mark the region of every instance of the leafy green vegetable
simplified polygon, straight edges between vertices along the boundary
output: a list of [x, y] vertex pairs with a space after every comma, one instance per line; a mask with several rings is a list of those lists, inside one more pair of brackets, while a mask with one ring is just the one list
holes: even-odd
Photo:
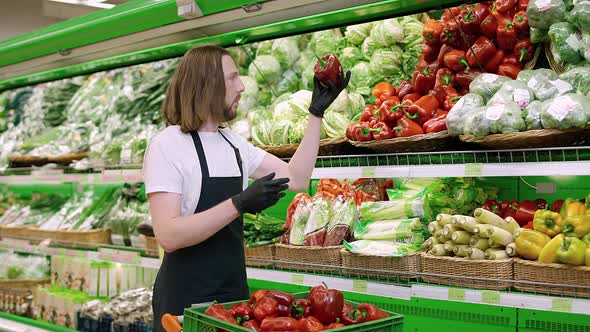
[[566, 6], [563, 0], [531, 0], [527, 7], [527, 15], [529, 22], [529, 26], [535, 28], [547, 30], [552, 24], [564, 21], [566, 13]]
[[395, 19], [388, 19], [377, 22], [372, 29], [370, 35], [374, 42], [380, 47], [384, 47], [391, 46], [395, 44], [400, 43], [404, 38], [404, 29], [402, 25]]
[[289, 69], [283, 74], [277, 86], [276, 91], [279, 94], [283, 94], [288, 92], [297, 91], [301, 84], [300, 78], [294, 71]]
[[278, 60], [274, 56], [270, 55], [262, 55], [257, 57], [250, 65], [248, 71], [248, 76], [255, 78], [256, 82], [263, 85], [271, 84], [275, 83], [279, 80], [281, 73], [281, 66]]
[[549, 41], [548, 30], [530, 27], [530, 39], [533, 44], [538, 44], [542, 43], [547, 42]]
[[542, 101], [535, 100], [529, 104], [526, 108], [524, 112], [525, 116], [526, 129], [531, 130], [542, 129], [541, 120]]
[[461, 98], [449, 112], [446, 119], [449, 134], [454, 136], [463, 135], [465, 132], [466, 121], [471, 117], [471, 115], [479, 111], [479, 107], [484, 106], [484, 99], [480, 95], [473, 93], [468, 93]]
[[370, 70], [374, 73], [383, 77], [393, 76], [401, 72], [401, 57], [403, 52], [400, 47], [395, 47], [390, 50], [384, 49], [379, 49], [374, 52], [371, 58], [370, 65]]
[[511, 81], [511, 79], [507, 77], [489, 73], [479, 74], [470, 84], [469, 87], [470, 92], [478, 94], [484, 98], [482, 99], [486, 102], [492, 98], [500, 89], [504, 83]]
[[522, 108], [525, 108], [529, 103], [535, 99], [533, 90], [524, 82], [517, 80], [508, 80], [502, 84], [500, 89], [490, 98], [486, 105], [498, 105], [505, 104], [509, 102], [513, 102]]
[[271, 54], [273, 56], [279, 61], [281, 69], [284, 71], [291, 67], [299, 57], [300, 53], [296, 40], [292, 37], [287, 37], [274, 40], [272, 47]]
[[363, 42], [361, 48], [362, 54], [364, 55], [365, 59], [369, 60], [371, 59], [373, 54], [378, 47], [373, 38], [369, 36]]
[[319, 57], [321, 57], [327, 54], [336, 54], [337, 46], [340, 41], [342, 37], [339, 31], [331, 29], [333, 30], [326, 30], [314, 32], [311, 39], [311, 47], [315, 54]]
[[564, 80], [573, 86], [577, 93], [587, 96], [590, 96], [590, 67], [577, 67], [569, 70], [560, 75], [560, 79]]
[[340, 52], [339, 59], [342, 65], [344, 70], [349, 70], [357, 63], [363, 60], [364, 58], [359, 48], [353, 46], [344, 48]]
[[576, 27], [584, 33], [590, 33], [590, 3], [586, 1], [579, 1], [574, 5], [572, 10], [568, 13], [568, 21], [575, 25]]
[[248, 247], [254, 247], [276, 243], [285, 231], [283, 228], [285, 221], [267, 215], [263, 213], [260, 213], [256, 215], [248, 214], [244, 214], [244, 239]]
[[581, 39], [577, 33], [576, 27], [569, 23], [565, 22], [552, 24], [548, 33], [551, 43], [551, 51], [556, 61], [561, 64], [565, 63], [576, 64], [582, 60], [579, 51], [581, 44]]
[[322, 121], [322, 125], [326, 132], [328, 137], [335, 138], [344, 137], [346, 129], [351, 122], [349, 118], [343, 114], [335, 111], [326, 112]]
[[347, 26], [345, 32], [345, 36], [350, 43], [354, 45], [361, 45], [365, 39], [369, 36], [371, 30], [372, 24], [370, 23], [366, 23], [362, 24], [355, 25]]

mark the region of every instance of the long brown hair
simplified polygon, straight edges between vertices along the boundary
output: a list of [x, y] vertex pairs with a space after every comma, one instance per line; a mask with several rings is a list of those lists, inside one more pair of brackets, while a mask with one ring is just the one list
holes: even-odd
[[213, 121], [224, 122], [225, 82], [222, 66], [222, 57], [226, 55], [230, 56], [229, 52], [218, 46], [203, 46], [188, 50], [180, 61], [174, 74], [171, 79], [162, 108], [163, 115], [167, 125], [180, 125], [182, 132], [197, 131], [211, 116]]

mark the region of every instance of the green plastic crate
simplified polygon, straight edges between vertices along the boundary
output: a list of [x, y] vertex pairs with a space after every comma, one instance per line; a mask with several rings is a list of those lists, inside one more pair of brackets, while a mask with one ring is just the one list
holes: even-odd
[[[202, 307], [188, 308], [184, 310], [183, 332], [216, 332], [221, 329], [231, 332], [250, 332], [252, 331], [237, 325], [231, 324], [204, 314], [207, 306]], [[341, 328], [332, 331], [353, 332], [363, 332], [367, 331], [374, 332], [402, 332], [403, 328], [403, 321], [404, 317], [402, 315], [385, 310], [390, 316], [383, 319]], [[303, 292], [294, 294], [297, 299], [306, 297], [309, 292]], [[243, 301], [237, 301], [223, 304], [227, 308]], [[356, 307], [358, 303], [347, 300], [351, 304]]]

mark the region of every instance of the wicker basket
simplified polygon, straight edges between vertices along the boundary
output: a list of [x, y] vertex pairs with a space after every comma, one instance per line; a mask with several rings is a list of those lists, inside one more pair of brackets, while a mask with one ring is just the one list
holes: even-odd
[[319, 247], [301, 246], [297, 246], [280, 244], [276, 244], [275, 263], [275, 267], [283, 269], [318, 272], [329, 273], [341, 273], [341, 268], [342, 260], [340, 252], [342, 246]]
[[542, 148], [545, 147], [560, 147], [577, 146], [590, 144], [590, 128], [579, 128], [575, 129], [568, 129], [564, 130], [554, 129], [529, 130], [529, 131], [504, 134], [495, 134], [483, 137], [465, 136], [467, 135], [460, 136], [461, 141], [480, 145], [487, 148], [496, 149]]
[[[514, 278], [515, 280], [514, 287], [519, 290], [536, 293], [566, 296], [570, 296], [590, 298], [590, 289], [585, 288], [566, 287], [562, 285], [569, 285], [590, 286], [590, 267], [585, 266], [577, 267], [560, 264], [547, 264], [520, 259], [515, 259], [514, 270]], [[526, 281], [543, 283], [547, 284], [534, 284], [520, 283], [516, 281]], [[552, 286], [549, 284], [561, 284], [558, 286]]]
[[524, 65], [524, 69], [526, 70], [530, 70], [534, 68], [537, 62], [543, 48], [543, 44], [539, 44], [534, 46], [536, 46], [534, 57]]
[[[439, 284], [454, 286], [496, 290], [504, 290], [511, 287], [513, 278], [513, 259], [497, 260], [471, 260], [463, 258], [453, 257], [444, 257], [434, 256], [423, 253], [421, 259], [422, 272], [429, 275], [422, 275], [422, 278], [425, 282]], [[492, 280], [482, 280], [484, 279], [494, 279]]]
[[400, 152], [410, 152], [445, 150], [453, 147], [456, 140], [449, 135], [447, 131], [443, 131], [436, 133], [432, 133], [407, 137], [401, 137], [389, 139], [368, 141], [350, 141], [351, 144], [356, 147], [365, 148], [377, 152], [389, 153]]
[[[247, 246], [244, 246], [245, 257], [247, 266], [260, 267], [273, 267], [273, 262], [271, 261], [275, 259], [275, 253], [276, 249], [274, 245], [265, 245], [251, 248]], [[264, 261], [257, 261], [259, 260], [266, 260]], [[268, 260], [270, 262], [264, 262]]]
[[39, 242], [45, 239], [50, 239], [53, 245], [58, 245], [63, 247], [76, 248], [95, 248], [103, 244], [111, 244], [111, 229], [107, 228], [84, 231], [64, 231], [60, 230], [54, 231], [45, 230], [29, 227], [0, 227], [0, 237], [9, 237], [25, 239], [29, 239], [33, 242]]
[[145, 246], [145, 250], [144, 252], [146, 256], [153, 257], [159, 257], [159, 245], [155, 237], [154, 237], [142, 235], [139, 236], [145, 240], [143, 242]]
[[546, 42], [544, 46], [545, 52], [544, 52], [549, 64], [550, 68], [557, 74], [561, 74], [566, 71], [565, 70], [564, 66], [558, 63], [555, 59], [552, 52], [551, 51], [551, 46], [549, 42]]
[[[327, 139], [320, 140], [319, 155], [337, 155], [351, 153], [352, 147], [348, 142], [346, 138], [342, 137], [341, 138]], [[257, 146], [260, 148], [280, 158], [291, 158], [299, 146], [299, 144], [282, 144], [284, 145], [272, 146]]]
[[54, 163], [67, 166], [68, 165], [70, 165], [73, 161], [77, 161], [88, 157], [88, 152], [78, 152], [76, 153], [71, 153], [63, 155], [55, 156], [50, 156], [48, 159], [50, 163]]
[[412, 278], [417, 278], [417, 275], [411, 272], [420, 272], [420, 254], [416, 253], [401, 257], [390, 257], [372, 256], [352, 253], [345, 249], [341, 249], [343, 273], [349, 277], [358, 276], [366, 276], [389, 279], [396, 278], [402, 280], [406, 280]]
[[13, 155], [8, 158], [11, 167], [15, 168], [22, 167], [41, 166], [46, 165], [50, 160], [46, 157], [29, 156], [23, 155]]
[[0, 290], [13, 290], [30, 291], [35, 289], [39, 286], [50, 284], [51, 281], [50, 278], [44, 278], [40, 279], [34, 279], [12, 280], [8, 280], [4, 279], [0, 280]]

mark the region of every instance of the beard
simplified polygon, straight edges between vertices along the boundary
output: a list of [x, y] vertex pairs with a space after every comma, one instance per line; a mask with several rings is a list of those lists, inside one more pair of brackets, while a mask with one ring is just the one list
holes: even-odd
[[225, 121], [227, 122], [233, 120], [237, 117], [237, 106], [235, 111], [232, 106], [233, 105], [226, 105], [223, 109], [223, 113]]

